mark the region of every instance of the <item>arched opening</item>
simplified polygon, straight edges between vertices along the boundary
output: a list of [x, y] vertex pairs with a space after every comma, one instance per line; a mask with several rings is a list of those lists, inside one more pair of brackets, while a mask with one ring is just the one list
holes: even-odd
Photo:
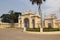
[[35, 28], [35, 20], [33, 18], [32, 23], [33, 28]]
[[30, 19], [26, 18], [24, 20], [24, 27], [30, 28], [29, 27], [29, 20]]

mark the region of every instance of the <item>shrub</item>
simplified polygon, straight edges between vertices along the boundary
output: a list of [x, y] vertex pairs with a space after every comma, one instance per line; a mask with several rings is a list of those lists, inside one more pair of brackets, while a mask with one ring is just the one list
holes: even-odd
[[26, 32], [27, 31], [39, 32], [40, 30], [40, 28], [26, 28]]
[[[59, 28], [43, 28], [43, 32], [48, 32], [59, 31]], [[26, 31], [38, 32], [40, 32], [40, 28], [26, 28]]]
[[58, 31], [59, 31], [59, 28], [43, 28], [43, 31], [46, 32]]

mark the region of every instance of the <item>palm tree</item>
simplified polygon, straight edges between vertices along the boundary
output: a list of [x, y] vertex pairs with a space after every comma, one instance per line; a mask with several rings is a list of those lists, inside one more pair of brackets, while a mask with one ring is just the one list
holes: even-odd
[[[41, 30], [43, 26], [42, 15], [41, 10], [40, 6], [41, 8], [42, 0], [30, 0], [32, 3], [33, 4], [35, 4], [35, 2], [38, 6], [38, 10], [40, 17], [41, 15], [41, 21], [40, 19], [41, 23], [40, 32], [44, 31], [42, 30]], [[46, 0], [43, 0], [44, 1]]]

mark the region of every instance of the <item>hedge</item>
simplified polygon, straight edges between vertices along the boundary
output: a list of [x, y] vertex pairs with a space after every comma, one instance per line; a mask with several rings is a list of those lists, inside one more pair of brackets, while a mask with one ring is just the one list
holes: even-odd
[[59, 31], [59, 28], [43, 28], [44, 33], [45, 32], [48, 32]]
[[27, 31], [39, 32], [40, 30], [40, 28], [26, 28], [26, 32]]
[[[48, 32], [59, 31], [59, 28], [43, 28], [43, 32]], [[38, 32], [40, 32], [40, 28], [26, 28], [26, 31]]]

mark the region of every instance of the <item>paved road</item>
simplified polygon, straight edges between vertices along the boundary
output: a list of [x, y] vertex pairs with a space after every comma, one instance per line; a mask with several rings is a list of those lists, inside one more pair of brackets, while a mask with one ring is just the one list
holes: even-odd
[[30, 34], [23, 32], [19, 31], [21, 30], [15, 29], [0, 29], [0, 40], [60, 40], [60, 35], [58, 34], [54, 35], [56, 34], [52, 35], [51, 34], [49, 35], [42, 34], [44, 35], [38, 34]]

